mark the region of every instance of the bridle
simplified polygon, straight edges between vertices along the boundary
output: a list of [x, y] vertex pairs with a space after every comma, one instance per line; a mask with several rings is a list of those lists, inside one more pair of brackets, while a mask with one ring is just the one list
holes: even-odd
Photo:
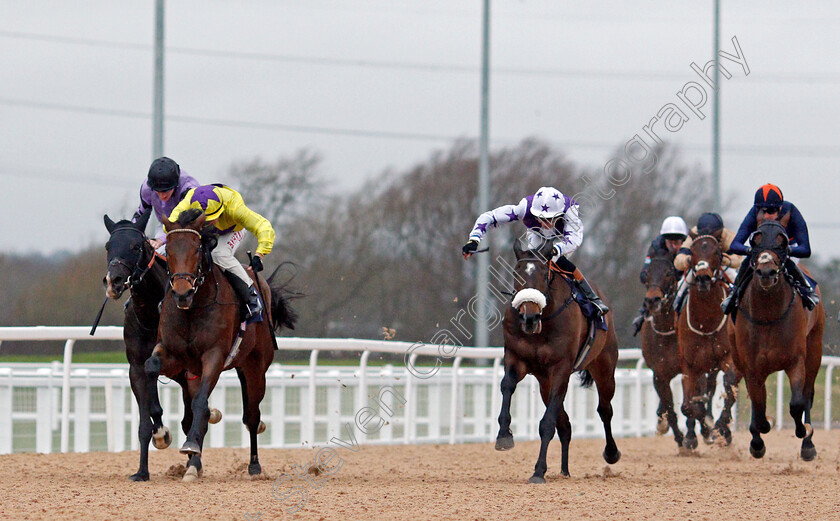
[[147, 251], [146, 244], [146, 236], [144, 232], [131, 226], [126, 226], [115, 229], [111, 234], [112, 238], [117, 232], [128, 231], [139, 234], [141, 238], [141, 252], [134, 266], [130, 266], [127, 262], [120, 258], [116, 257], [110, 260], [108, 269], [110, 270], [112, 266], [121, 266], [131, 273], [126, 280], [126, 287], [130, 290], [136, 285], [140, 283], [154, 264], [155, 258], [154, 252], [151, 253], [150, 260], [146, 265], [143, 259]]
[[[199, 239], [199, 244], [198, 249], [199, 259], [197, 273], [183, 272], [178, 272], [173, 274], [169, 274], [169, 284], [171, 288], [177, 279], [185, 279], [190, 285], [190, 290], [196, 290], [204, 281], [206, 273], [203, 269], [204, 263], [204, 247], [201, 234], [195, 230], [187, 228], [181, 228], [167, 232], [167, 239], [171, 234], [182, 233], [190, 233], [196, 235]], [[167, 272], [169, 273], [168, 267]]]
[[[523, 262], [533, 262], [545, 266], [546, 273], [544, 278], [546, 286], [545, 303], [543, 309], [549, 305], [552, 301], [551, 292], [551, 288], [555, 275], [555, 271], [551, 266], [551, 260], [547, 260], [537, 257], [526, 257], [517, 260], [517, 265]], [[538, 313], [535, 318], [539, 320], [549, 321], [560, 315], [574, 300], [574, 295], [572, 292], [566, 301], [547, 317], [542, 318], [542, 312]]]
[[[718, 268], [713, 273], [711, 277], [711, 284], [713, 285], [720, 281], [728, 282], [724, 272], [722, 263], [723, 253], [719, 240], [714, 235], [703, 235], [696, 238], [693, 244], [697, 244], [699, 240], [707, 238], [713, 240], [718, 249], [717, 251], [718, 261]], [[698, 269], [709, 269], [708, 261], [702, 260], [696, 264], [691, 266], [689, 269], [694, 275], [692, 282], [688, 283], [692, 285], [696, 284], [697, 278], [696, 276]]]
[[666, 263], [670, 269], [669, 273], [674, 277], [671, 283], [667, 288], [658, 284], [654, 285], [650, 284], [646, 284], [646, 288], [654, 287], [658, 287], [663, 294], [662, 299], [663, 302], [669, 302], [673, 297], [678, 283], [677, 271], [673, 264], [673, 261], [666, 258], [653, 258], [650, 263], [651, 267], [655, 262]]

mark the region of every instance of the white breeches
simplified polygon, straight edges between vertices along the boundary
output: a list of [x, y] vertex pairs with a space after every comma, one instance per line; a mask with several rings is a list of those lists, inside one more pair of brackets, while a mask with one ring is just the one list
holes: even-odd
[[218, 243], [211, 253], [211, 256], [215, 264], [223, 270], [234, 274], [251, 287], [252, 281], [242, 264], [233, 256], [244, 238], [244, 230], [241, 230], [222, 235], [218, 237]]

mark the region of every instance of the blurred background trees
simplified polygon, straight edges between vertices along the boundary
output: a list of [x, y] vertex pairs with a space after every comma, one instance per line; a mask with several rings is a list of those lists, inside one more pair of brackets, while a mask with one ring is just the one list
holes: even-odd
[[[381, 338], [383, 328], [396, 330], [395, 340], [427, 342], [464, 308], [475, 292], [475, 263], [464, 261], [459, 253], [477, 216], [488, 208], [476, 207], [478, 152], [473, 142], [458, 141], [405, 171], [387, 170], [354, 192], [333, 193], [319, 173], [321, 155], [307, 148], [267, 163], [260, 157], [231, 165], [226, 183], [241, 192], [247, 205], [272, 221], [278, 236], [273, 253], [266, 258], [266, 274], [284, 261], [279, 276], [304, 296], [292, 303], [301, 316], [295, 336]], [[639, 347], [630, 325], [644, 293], [638, 277], [649, 242], [657, 235], [661, 222], [667, 215], [681, 215], [691, 227], [711, 205], [707, 173], [682, 162], [678, 149], [666, 144], [655, 150], [658, 160], [651, 172], [634, 171], [626, 185], [609, 186], [600, 170], [574, 165], [558, 148], [534, 138], [495, 151], [491, 156], [491, 207], [518, 202], [541, 186], [554, 186], [569, 195], [579, 195], [585, 236], [583, 247], [571, 257], [589, 279], [601, 287], [611, 301], [621, 347]], [[103, 225], [102, 243], [78, 254], [49, 257], [0, 255], [0, 325], [90, 325], [104, 297], [105, 243], [107, 236]], [[806, 261], [820, 283], [829, 319], [825, 337], [827, 352], [839, 353], [834, 290], [840, 283], [840, 259], [822, 263], [819, 258]], [[522, 227], [516, 223], [490, 230], [493, 264], [512, 261], [512, 238], [522, 233]], [[20, 346], [6, 343], [1, 353], [61, 351], [60, 343]], [[122, 324], [122, 304], [109, 303], [101, 324]], [[115, 349], [115, 343], [84, 342], [80, 349]], [[240, 249], [238, 256], [245, 262], [247, 250], [255, 250], [256, 242], [252, 237]], [[491, 331], [491, 345], [502, 346], [501, 327]], [[460, 321], [470, 332], [474, 326], [468, 316]], [[740, 222], [727, 222], [725, 226], [736, 230]]]

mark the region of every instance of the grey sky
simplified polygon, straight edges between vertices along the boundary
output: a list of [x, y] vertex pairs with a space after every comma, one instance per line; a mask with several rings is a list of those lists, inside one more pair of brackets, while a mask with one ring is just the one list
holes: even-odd
[[[259, 156], [268, 159], [308, 146], [325, 154], [324, 175], [337, 190], [350, 189], [387, 167], [405, 168], [449, 144], [449, 137], [478, 135], [481, 0], [376, 0], [224, 1], [170, 0], [166, 6], [166, 98], [165, 153], [202, 182], [220, 181], [231, 162]], [[136, 205], [137, 193], [151, 159], [153, 2], [11, 0], [0, 3], [0, 178], [5, 196], [0, 218], [9, 227], [1, 252], [75, 250], [106, 241], [102, 213], [116, 218]], [[664, 0], [637, 2], [578, 2], [539, 0], [494, 0], [492, 13], [491, 144], [498, 146], [533, 135], [562, 146], [576, 163], [602, 167], [615, 147], [638, 134], [664, 104], [677, 102], [676, 92], [697, 78], [688, 65], [712, 60], [712, 3]], [[835, 2], [723, 1], [721, 49], [733, 53], [731, 38], [737, 36], [751, 72], [748, 77], [736, 64], [726, 64], [733, 77], [722, 81], [723, 190], [737, 194], [738, 211], [726, 216], [728, 226], [737, 227], [759, 184], [775, 181], [810, 223], [813, 249], [822, 256], [840, 256], [840, 219], [834, 211], [840, 187], [837, 164], [840, 159], [840, 35], [840, 7]], [[712, 118], [691, 118], [671, 139], [683, 145], [686, 162], [709, 167]], [[583, 187], [557, 187], [573, 194]], [[701, 110], [711, 115], [711, 101]], [[465, 238], [472, 223], [464, 223]]]

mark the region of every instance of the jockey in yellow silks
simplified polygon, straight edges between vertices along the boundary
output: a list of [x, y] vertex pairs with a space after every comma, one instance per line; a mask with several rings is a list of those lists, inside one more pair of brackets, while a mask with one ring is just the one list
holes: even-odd
[[246, 206], [241, 195], [229, 187], [219, 184], [201, 186], [189, 190], [181, 201], [172, 211], [169, 217], [169, 222], [175, 222], [181, 213], [191, 209], [199, 209], [206, 214], [205, 224], [211, 225], [212, 231], [218, 235], [218, 243], [211, 253], [213, 261], [223, 271], [238, 295], [245, 304], [245, 322], [261, 321], [262, 304], [253, 283], [240, 262], [233, 257], [244, 237], [244, 230], [248, 230], [258, 239], [259, 243], [250, 265], [256, 273], [263, 269], [261, 258], [272, 251], [276, 233], [269, 221]]

